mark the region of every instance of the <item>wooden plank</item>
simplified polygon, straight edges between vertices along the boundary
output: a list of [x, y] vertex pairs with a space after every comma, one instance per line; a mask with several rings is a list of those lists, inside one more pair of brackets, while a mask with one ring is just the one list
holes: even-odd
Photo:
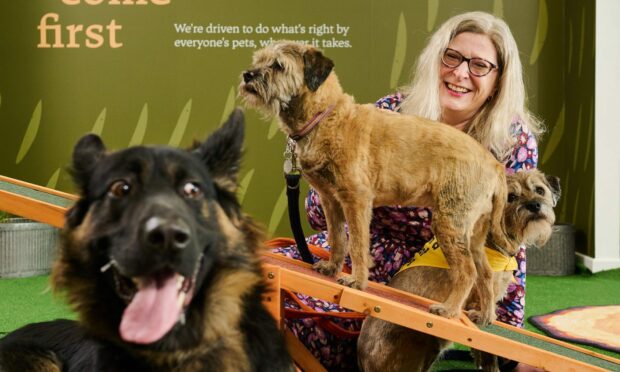
[[[401, 293], [396, 302], [385, 297], [344, 287], [336, 283], [333, 278], [326, 278], [314, 273], [304, 273], [310, 266], [306, 264], [300, 266], [292, 265], [286, 260], [282, 260], [283, 265], [288, 267], [281, 272], [283, 287], [295, 292], [299, 292], [329, 301], [337, 303], [343, 307], [373, 316], [423, 332], [454, 341], [464, 345], [549, 370], [580, 371], [604, 371], [605, 369], [576, 360], [568, 357], [544, 350], [503, 337], [482, 331], [469, 322], [462, 319], [448, 319], [431, 314], [426, 310], [410, 306], [410, 302], [415, 303], [415, 297], [405, 292]], [[281, 260], [265, 255], [265, 260], [275, 264]], [[556, 340], [539, 335], [543, 341], [558, 344]], [[620, 361], [607, 358], [601, 358], [620, 365]], [[580, 352], [585, 349], [574, 346], [570, 349]], [[586, 352], [587, 356], [593, 354]]]
[[63, 198], [76, 201], [79, 197], [73, 194], [67, 193], [53, 189], [30, 183], [12, 178], [0, 175], [0, 181], [8, 182], [9, 183], [39, 191], [45, 193], [57, 196]]
[[[309, 264], [296, 260], [269, 252], [263, 254], [265, 261], [273, 264], [280, 265], [292, 271], [318, 278], [318, 281], [309, 281], [308, 283], [319, 297], [329, 301], [337, 303], [346, 308], [340, 301], [338, 287], [335, 279], [327, 278], [313, 271]], [[421, 310], [427, 311], [430, 304], [436, 302], [404, 291], [395, 289], [379, 283], [370, 282], [368, 287], [365, 292], [382, 298], [391, 300], [404, 305], [412, 306]], [[620, 365], [620, 360], [612, 357], [608, 356], [559, 340], [543, 335], [527, 331], [526, 330], [495, 321], [493, 324], [502, 328], [552, 344], [607, 361]], [[322, 280], [332, 282], [335, 286], [326, 294], [335, 298], [320, 297], [324, 290], [322, 289], [314, 289], [314, 285], [322, 286]], [[463, 314], [460, 318], [461, 323], [467, 327], [473, 328], [477, 328], [475, 324], [469, 320], [467, 316]], [[298, 283], [304, 281], [293, 278], [292, 280]], [[289, 289], [295, 291], [292, 287], [293, 281]], [[301, 293], [309, 294], [303, 291]], [[368, 311], [369, 307], [364, 309]]]
[[2, 210], [12, 214], [61, 228], [64, 224], [66, 208], [58, 206], [23, 196], [0, 190], [0, 210]]
[[341, 301], [342, 306], [356, 311], [365, 312], [372, 316], [412, 329], [465, 345], [470, 347], [551, 371], [606, 371], [604, 369], [564, 356], [540, 349], [467, 326], [457, 320], [445, 318], [386, 299], [352, 289], [347, 288], [343, 290]]
[[548, 342], [552, 340], [554, 344], [582, 353], [601, 359], [614, 363], [619, 364], [619, 371], [620, 369], [620, 359], [614, 358], [613, 357], [598, 353], [594, 351], [577, 346], [564, 341], [548, 337], [544, 335], [533, 332], [520, 328], [496, 321], [494, 321], [493, 325], [501, 327], [510, 331], [514, 332]]
[[319, 362], [297, 338], [291, 331], [287, 329], [284, 334], [287, 347], [290, 354], [294, 361], [303, 371], [310, 372], [326, 372], [326, 370]]
[[274, 265], [267, 265], [263, 265], [263, 272], [265, 277], [265, 281], [269, 287], [269, 291], [263, 296], [263, 303], [267, 309], [275, 319], [280, 329], [284, 329], [283, 316], [282, 308], [283, 304], [281, 292], [281, 281], [280, 268]]

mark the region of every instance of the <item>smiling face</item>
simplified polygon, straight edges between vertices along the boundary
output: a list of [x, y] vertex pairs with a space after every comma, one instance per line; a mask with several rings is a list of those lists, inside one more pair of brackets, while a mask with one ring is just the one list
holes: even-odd
[[[490, 96], [494, 94], [498, 79], [498, 70], [494, 69], [487, 75], [480, 77], [472, 75], [469, 71], [468, 65], [465, 61], [455, 68], [445, 66], [440, 59], [440, 79], [439, 96], [442, 109], [442, 121], [465, 131], [469, 122]], [[463, 32], [454, 37], [447, 47], [456, 51], [467, 58], [482, 58], [498, 66], [498, 58], [497, 51], [491, 40], [487, 35], [468, 32]]]

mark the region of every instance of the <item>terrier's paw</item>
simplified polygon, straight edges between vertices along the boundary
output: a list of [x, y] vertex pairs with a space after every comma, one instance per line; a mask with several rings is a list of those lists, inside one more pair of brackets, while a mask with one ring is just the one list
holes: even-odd
[[330, 261], [326, 260], [320, 260], [313, 265], [313, 268], [320, 273], [327, 276], [334, 276], [340, 271], [338, 265], [337, 265]]
[[446, 308], [444, 304], [440, 303], [438, 304], [433, 304], [429, 306], [429, 312], [433, 314], [441, 316], [447, 318], [452, 318], [456, 317], [457, 313]]
[[485, 326], [491, 324], [492, 320], [488, 315], [488, 313], [485, 317], [484, 313], [479, 310], [468, 310], [467, 309], [466, 314], [471, 321], [477, 325], [481, 326]]
[[367, 285], [367, 281], [366, 283], [360, 280], [355, 279], [355, 277], [351, 275], [344, 275], [337, 279], [337, 283], [356, 289], [364, 290]]

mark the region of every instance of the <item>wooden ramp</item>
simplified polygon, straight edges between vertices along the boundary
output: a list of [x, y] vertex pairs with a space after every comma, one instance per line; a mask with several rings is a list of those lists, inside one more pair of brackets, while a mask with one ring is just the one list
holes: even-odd
[[[551, 371], [620, 371], [620, 360], [584, 349], [567, 343], [498, 322], [480, 329], [464, 315], [457, 319], [449, 319], [437, 316], [428, 312], [428, 307], [433, 301], [382, 285], [371, 282], [367, 291], [356, 290], [337, 284], [334, 278], [327, 278], [312, 270], [308, 264], [270, 253], [263, 253], [265, 278], [274, 290], [265, 300], [267, 306], [282, 325], [282, 290], [298, 292], [336, 303], [345, 308], [395, 323], [422, 332], [453, 341], [470, 347]], [[0, 210], [62, 228], [65, 211], [77, 200], [77, 196], [0, 176]], [[321, 371], [322, 367], [293, 335], [288, 331], [284, 333], [294, 359], [304, 371]]]

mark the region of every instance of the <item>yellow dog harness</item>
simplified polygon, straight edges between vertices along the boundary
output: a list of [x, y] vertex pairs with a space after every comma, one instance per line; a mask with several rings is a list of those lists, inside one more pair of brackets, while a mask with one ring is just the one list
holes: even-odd
[[[443, 268], [448, 269], [449, 267], [442, 250], [434, 236], [433, 238], [424, 245], [423, 249], [416, 253], [410, 261], [401, 267], [397, 274], [412, 267], [421, 266]], [[507, 257], [496, 250], [486, 247], [485, 248], [487, 259], [492, 269], [497, 272], [502, 271], [512, 271], [517, 270], [518, 266], [515, 257]]]

